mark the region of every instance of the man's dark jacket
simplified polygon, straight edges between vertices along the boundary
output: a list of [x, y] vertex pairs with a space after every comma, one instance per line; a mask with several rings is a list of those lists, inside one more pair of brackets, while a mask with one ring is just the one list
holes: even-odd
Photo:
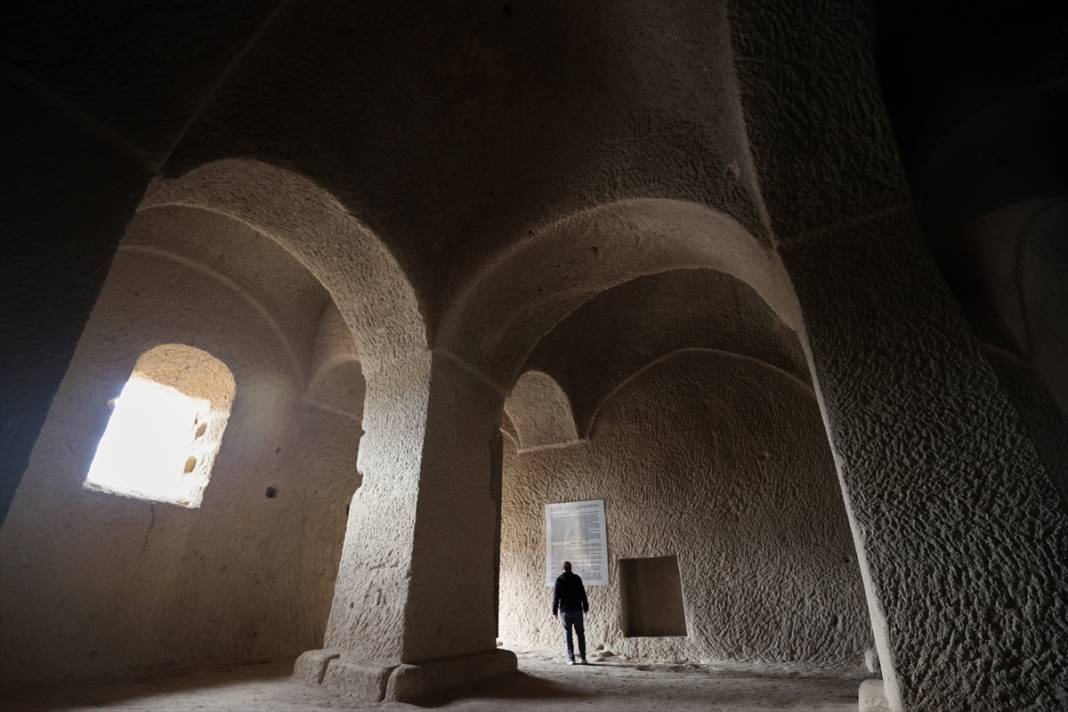
[[564, 572], [555, 581], [552, 609], [553, 615], [557, 615], [559, 609], [572, 612], [580, 610], [584, 612], [588, 612], [588, 601], [581, 577], [571, 572]]

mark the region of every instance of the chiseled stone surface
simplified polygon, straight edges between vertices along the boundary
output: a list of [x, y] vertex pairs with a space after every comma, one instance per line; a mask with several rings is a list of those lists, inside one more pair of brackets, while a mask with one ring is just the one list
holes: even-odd
[[[417, 663], [440, 658], [487, 653], [495, 650], [496, 573], [500, 508], [500, 469], [498, 420], [504, 393], [453, 359], [435, 352], [433, 359], [415, 526], [409, 599], [405, 613], [403, 663]], [[496, 670], [495, 663], [488, 666], [487, 673]]]
[[325, 645], [342, 651], [342, 660], [418, 663], [427, 660], [494, 650], [494, 580], [498, 507], [491, 444], [498, 439], [497, 418], [503, 397], [495, 388], [447, 356], [428, 353], [377, 371], [368, 380], [365, 431], [358, 458], [363, 484], [353, 499]]
[[597, 294], [643, 276], [673, 270], [700, 269], [720, 271], [748, 285], [790, 328], [798, 328], [798, 314], [788, 279], [777, 257], [753, 234], [727, 212], [691, 201], [658, 199], [617, 200], [573, 213], [544, 227], [485, 263], [443, 313], [437, 339], [438, 343], [501, 382], [510, 384], [519, 374], [520, 368], [540, 339], [565, 318]]
[[[519, 453], [509, 449], [505, 465], [501, 584], [501, 636], [505, 643], [562, 650], [560, 625], [550, 614], [551, 590], [544, 585], [544, 503], [604, 498], [611, 565], [609, 586], [589, 588], [591, 611], [586, 622], [590, 653], [600, 644], [616, 654], [689, 662], [730, 661], [783, 664], [796, 669], [830, 668], [859, 670], [871, 636], [861, 583], [831, 458], [812, 392], [796, 379], [753, 359], [696, 348], [679, 352], [638, 375], [603, 407], [596, 431], [587, 444]], [[618, 558], [678, 556], [688, 636], [669, 638], [625, 638], [622, 631]]]
[[358, 468], [364, 480], [352, 498], [324, 646], [340, 651], [342, 663], [396, 665], [403, 655], [405, 612], [409, 596], [414, 528], [431, 364], [429, 353], [382, 369], [368, 377], [363, 423], [364, 433], [358, 453]]
[[526, 449], [572, 442], [578, 439], [572, 405], [567, 395], [551, 375], [536, 370], [527, 370], [518, 380], [505, 404], [504, 409], [513, 428], [520, 448]]
[[446, 658], [417, 665], [405, 664], [399, 665], [391, 672], [384, 696], [389, 701], [410, 701], [424, 699], [431, 695], [453, 689], [460, 685], [515, 672], [517, 668], [517, 659], [514, 653], [504, 650], [491, 650], [484, 652]]
[[[635, 373], [678, 349], [698, 347], [724, 351], [759, 359], [792, 375], [802, 381], [809, 382], [808, 362], [796, 333], [785, 325], [775, 311], [746, 283], [726, 273], [708, 269], [673, 270], [639, 278], [600, 293], [574, 312], [541, 339], [524, 368], [542, 370], [557, 380], [571, 402], [578, 432], [585, 438], [595, 426], [601, 405]], [[524, 394], [517, 384], [506, 403], [506, 410], [520, 408], [531, 410], [537, 405], [537, 393]]]
[[[1044, 306], [1026, 313], [1037, 349], [994, 377], [964, 320], [901, 211], [912, 202], [894, 137], [939, 159], [918, 199], [934, 215], [942, 194], [980, 212], [1064, 193], [1051, 150], [1063, 147], [1063, 46], [1052, 20], [1007, 51], [975, 34], [872, 2], [672, 2], [428, 3], [399, 0], [390, 3], [302, 2], [219, 8], [200, 2], [86, 16], [44, 3], [13, 12], [4, 26], [6, 172], [4, 268], [0, 515], [22, 480], [3, 530], [4, 602], [4, 675], [16, 680], [120, 673], [132, 663], [168, 668], [212, 654], [234, 661], [331, 646], [349, 667], [379, 670], [492, 649], [500, 484], [498, 424], [521, 442], [523, 425], [499, 410], [524, 368], [544, 370], [575, 405], [574, 433], [594, 438], [566, 455], [597, 451], [599, 405], [625, 378], [681, 347], [723, 348], [710, 328], [679, 344], [685, 323], [633, 361], [605, 366], [599, 389], [560, 377], [564, 353], [528, 365], [544, 336], [606, 290], [672, 270], [716, 270], [744, 283], [802, 341], [840, 475], [890, 702], [909, 710], [1053, 709], [1066, 706], [1066, 509], [1047, 473], [1063, 459], [1046, 408], [1022, 415], [1045, 387], [1065, 414], [1061, 231], [1056, 216], [1021, 254], [1023, 296]], [[239, 384], [233, 423], [263, 436], [264, 449], [233, 445], [234, 486], [209, 488], [200, 523], [165, 508], [89, 499], [77, 487], [106, 418], [100, 410], [139, 353], [114, 350], [167, 323], [159, 341], [184, 340], [224, 352]], [[60, 385], [119, 239], [141, 202], [111, 277], [132, 261], [170, 260], [122, 297], [129, 334], [115, 326], [106, 345], [91, 327]], [[921, 57], [930, 49], [886, 33], [895, 18], [930, 26], [936, 57], [916, 81], [881, 87], [879, 73], [895, 60], [880, 41]], [[367, 436], [358, 458], [368, 483], [352, 502], [337, 588], [322, 574], [336, 564], [339, 513], [360, 478], [351, 465], [361, 412], [344, 401], [365, 391]], [[232, 233], [199, 234], [209, 220], [191, 206], [232, 218], [278, 245], [230, 252]], [[894, 125], [887, 110], [896, 88], [941, 95], [928, 113]], [[735, 350], [797, 374], [796, 342], [784, 337]], [[1014, 66], [996, 93], [963, 92], [960, 79], [1000, 57]], [[941, 267], [968, 252], [950, 233], [924, 237], [944, 250]], [[967, 36], [984, 54], [979, 65], [951, 49], [954, 34]], [[308, 273], [256, 268], [285, 251]], [[953, 286], [986, 280], [971, 253]], [[180, 215], [156, 241], [138, 239], [140, 228]], [[1054, 82], [1015, 107], [982, 106]], [[291, 481], [265, 503], [262, 486], [285, 472]], [[1000, 37], [1000, 22], [974, 12], [967, 19]], [[711, 310], [751, 303], [692, 295]], [[351, 332], [352, 346], [333, 350], [339, 320]], [[325, 643], [320, 628], [330, 594], [335, 596]], [[639, 430], [628, 443], [661, 453]], [[972, 309], [972, 328], [992, 315]], [[646, 423], [674, 418], [658, 410]]]
[[141, 207], [192, 206], [226, 215], [246, 224], [282, 246], [319, 281], [332, 298], [349, 327], [366, 371], [375, 371], [381, 363], [404, 358], [423, 351], [427, 343], [423, 320], [413, 288], [394, 258], [376, 234], [315, 181], [299, 173], [256, 160], [227, 159], [209, 162], [177, 178], [157, 179], [150, 188]]
[[[814, 371], [860, 557], [887, 696], [892, 706], [910, 710], [1053, 710], [1068, 705], [1068, 516], [1023, 424], [943, 284], [934, 278], [931, 258], [919, 248], [911, 211], [901, 211], [847, 227], [784, 252], [805, 315]], [[845, 272], [866, 278], [845, 283], [833, 277]]]
[[[199, 252], [198, 259], [148, 247], [153, 229], [164, 230], [162, 211], [131, 231], [138, 249], [121, 248], [57, 396], [0, 537], [0, 653], [2, 686], [169, 671], [209, 662], [240, 663], [292, 655], [321, 646], [344, 529], [346, 501], [358, 484], [355, 466], [360, 430], [358, 420], [300, 402], [306, 355], [295, 363], [292, 354], [307, 354], [314, 333], [302, 323], [322, 311], [325, 293], [282, 249], [255, 248], [264, 238], [227, 219], [185, 209], [170, 214], [192, 234], [229, 247], [230, 260]], [[87, 490], [82, 485], [111, 412], [107, 402], [118, 395], [139, 356], [158, 345], [177, 343], [204, 350], [229, 368], [236, 386], [232, 410], [200, 508], [192, 509]], [[288, 312], [270, 310], [253, 296], [268, 283], [290, 290]], [[189, 368], [189, 364], [167, 363], [168, 368]]]

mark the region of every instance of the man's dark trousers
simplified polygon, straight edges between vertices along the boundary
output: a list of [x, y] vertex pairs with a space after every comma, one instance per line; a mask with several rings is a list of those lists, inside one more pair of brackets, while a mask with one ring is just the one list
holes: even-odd
[[586, 660], [586, 644], [584, 632], [584, 615], [582, 609], [571, 610], [561, 609], [560, 614], [560, 619], [565, 631], [565, 638], [567, 655], [569, 660], [574, 661], [575, 658], [572, 634], [572, 627], [577, 635], [580, 659]]

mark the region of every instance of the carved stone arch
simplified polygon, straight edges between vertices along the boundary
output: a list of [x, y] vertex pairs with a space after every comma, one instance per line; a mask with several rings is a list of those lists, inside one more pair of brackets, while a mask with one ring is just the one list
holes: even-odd
[[778, 258], [733, 218], [717, 210], [695, 203], [663, 199], [643, 199], [615, 202], [579, 212], [545, 227], [530, 239], [514, 242], [515, 246], [482, 269], [458, 296], [443, 319], [437, 343], [502, 384], [511, 382], [538, 341], [564, 318], [598, 293], [641, 276], [679, 269], [706, 268], [728, 273], [751, 286], [788, 326], [798, 330], [801, 319], [790, 281]]
[[281, 244], [321, 282], [333, 299], [352, 332], [365, 370], [376, 371], [379, 365], [424, 351], [427, 345], [424, 322], [414, 290], [407, 277], [379, 236], [354, 216], [329, 192], [297, 172], [253, 160], [231, 159], [207, 163], [179, 177], [154, 182], [140, 209], [172, 205], [197, 207], [227, 215], [246, 224]]
[[520, 451], [544, 447], [571, 444], [579, 441], [570, 399], [552, 376], [540, 371], [532, 370], [526, 372], [519, 378], [504, 405], [505, 414], [515, 431]]

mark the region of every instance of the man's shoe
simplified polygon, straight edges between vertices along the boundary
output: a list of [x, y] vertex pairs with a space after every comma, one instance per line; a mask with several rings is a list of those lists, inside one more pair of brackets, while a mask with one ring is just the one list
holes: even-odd
[[580, 664], [583, 665], [588, 665], [587, 659], [584, 657], [583, 656], [580, 660]]
[[573, 659], [568, 659], [566, 663], [568, 665], [575, 665], [575, 660]]

